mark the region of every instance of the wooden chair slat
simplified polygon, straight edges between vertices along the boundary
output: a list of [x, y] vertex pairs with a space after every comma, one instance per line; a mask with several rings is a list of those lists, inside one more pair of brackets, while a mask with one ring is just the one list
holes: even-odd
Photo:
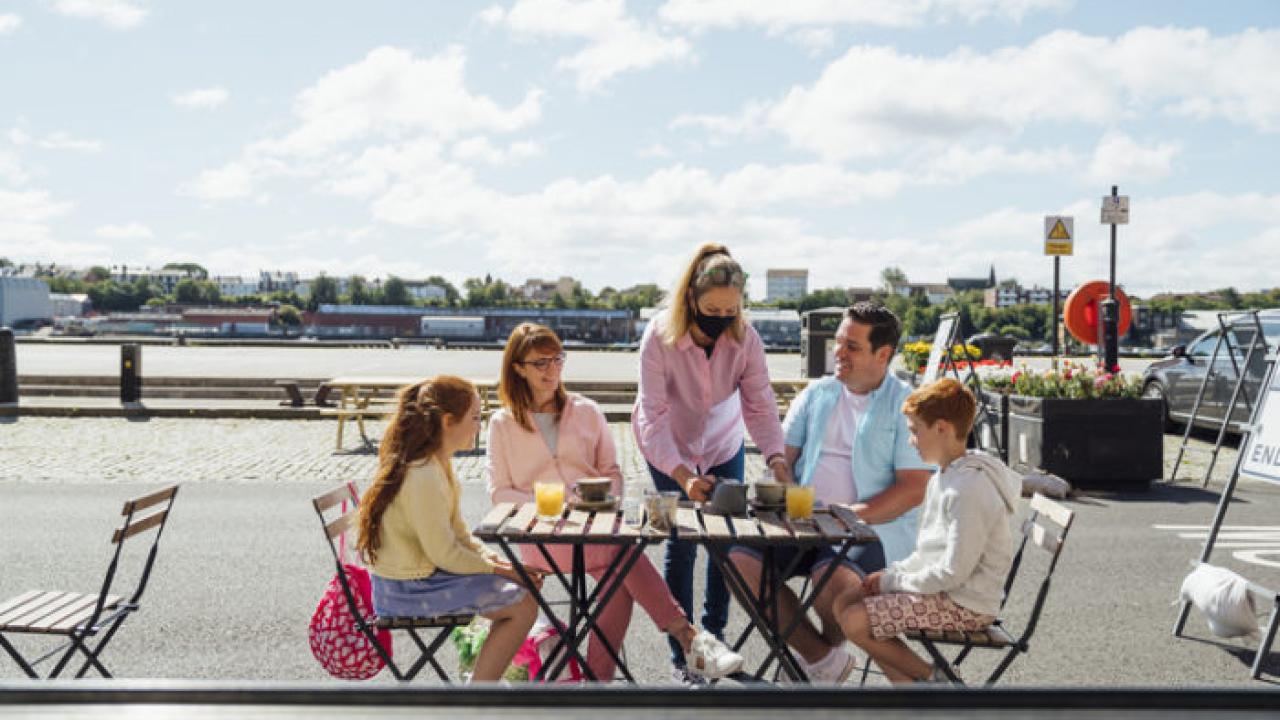
[[729, 518], [724, 516], [713, 514], [703, 513], [702, 518], [705, 528], [707, 536], [714, 539], [731, 539], [734, 537]]
[[77, 600], [84, 597], [81, 593], [69, 592], [60, 592], [53, 595], [37, 605], [28, 606], [26, 613], [13, 619], [8, 625], [18, 627], [26, 627], [44, 618], [57, 614], [69, 605], [74, 605]]
[[1056, 555], [1061, 548], [1062, 542], [1059, 536], [1043, 526], [1028, 518], [1023, 524], [1023, 531], [1033, 545], [1038, 546], [1052, 555]]
[[593, 537], [608, 537], [613, 536], [618, 515], [616, 512], [608, 511], [599, 511], [593, 516], [589, 530], [587, 534]]
[[701, 525], [698, 519], [698, 513], [694, 508], [688, 507], [678, 507], [676, 517], [676, 526], [677, 537], [684, 539], [695, 539], [701, 537]]
[[536, 518], [537, 512], [536, 503], [526, 503], [519, 506], [514, 514], [503, 523], [499, 529], [497, 534], [504, 536], [525, 535]]
[[1035, 493], [1030, 502], [1031, 509], [1037, 513], [1045, 516], [1064, 529], [1069, 528], [1075, 513], [1063, 505], [1048, 498], [1040, 493]]
[[345, 483], [313, 498], [313, 505], [318, 512], [324, 512], [344, 501], [352, 501], [353, 497], [349, 488]]
[[29, 628], [37, 628], [37, 631], [43, 631], [83, 611], [87, 608], [91, 608], [97, 603], [98, 595], [88, 595], [74, 594], [73, 601], [60, 608], [57, 612], [45, 614], [41, 617], [33, 619], [27, 623]]
[[170, 499], [177, 493], [178, 485], [172, 485], [154, 492], [125, 502], [121, 515], [126, 516], [132, 512], [134, 513]]
[[43, 591], [35, 590], [31, 590], [9, 599], [0, 604], [0, 619], [11, 610], [21, 605], [25, 604], [37, 596], [41, 595]]
[[[32, 627], [42, 632], [60, 634], [68, 633], [92, 617], [96, 606], [92, 605], [80, 611], [47, 626], [41, 625]], [[107, 598], [104, 604], [104, 610], [115, 608], [121, 601], [121, 597], [112, 595]]]
[[618, 523], [616, 533], [619, 537], [630, 538], [639, 538], [645, 527], [642, 513], [642, 522], [638, 525], [631, 525], [624, 521]]
[[829, 540], [836, 541], [842, 540], [848, 535], [848, 528], [837, 520], [829, 513], [815, 513], [814, 519], [818, 532], [825, 538]]
[[791, 534], [784, 520], [776, 513], [769, 512], [757, 514], [757, 518], [762, 534], [766, 538], [789, 538]]
[[169, 511], [170, 510], [166, 509], [154, 513], [141, 519], [136, 519], [129, 523], [127, 527], [117, 528], [113, 534], [112, 543], [117, 544], [124, 540], [156, 527], [163, 523]]
[[495, 530], [509, 517], [515, 512], [516, 507], [515, 503], [509, 502], [503, 502], [497, 504], [488, 511], [476, 528], [477, 532], [489, 533]]
[[33, 591], [34, 594], [30, 593], [26, 594], [27, 599], [23, 602], [14, 605], [0, 616], [0, 626], [3, 626], [35, 610], [58, 597], [61, 593], [54, 591]]
[[350, 511], [325, 525], [326, 533], [330, 539], [340, 536], [348, 530], [356, 521], [358, 514], [356, 511]]

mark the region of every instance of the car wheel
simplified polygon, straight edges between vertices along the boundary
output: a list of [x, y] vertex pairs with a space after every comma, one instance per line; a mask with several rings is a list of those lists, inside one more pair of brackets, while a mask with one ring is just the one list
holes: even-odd
[[1166, 432], [1172, 431], [1176, 426], [1169, 413], [1169, 408], [1165, 392], [1163, 387], [1159, 381], [1150, 381], [1144, 387], [1142, 393], [1142, 398], [1153, 399], [1159, 399], [1162, 403], [1162, 429]]

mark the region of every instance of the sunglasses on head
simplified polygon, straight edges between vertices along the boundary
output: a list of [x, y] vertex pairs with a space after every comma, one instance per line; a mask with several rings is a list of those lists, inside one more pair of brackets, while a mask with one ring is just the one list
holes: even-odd
[[739, 288], [745, 287], [748, 274], [739, 268], [735, 268], [725, 265], [720, 265], [702, 270], [695, 278], [695, 286], [705, 286], [709, 285], [722, 286], [733, 286]]

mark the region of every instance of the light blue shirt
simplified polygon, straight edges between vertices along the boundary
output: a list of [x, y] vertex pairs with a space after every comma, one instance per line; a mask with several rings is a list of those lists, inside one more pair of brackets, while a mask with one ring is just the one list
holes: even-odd
[[[910, 387], [892, 375], [887, 375], [880, 387], [870, 393], [871, 402], [857, 425], [852, 454], [853, 476], [859, 502], [867, 502], [896, 483], [896, 470], [934, 470], [932, 466], [924, 462], [911, 444], [906, 418], [901, 411], [901, 406], [911, 391]], [[838, 406], [843, 384], [832, 376], [810, 383], [792, 402], [783, 425], [786, 445], [801, 448], [801, 453], [796, 464], [797, 481], [804, 486], [810, 484], [821, 452], [825, 431], [832, 412]], [[906, 558], [914, 551], [918, 526], [918, 508], [913, 508], [893, 520], [873, 526], [882, 542], [888, 564]]]

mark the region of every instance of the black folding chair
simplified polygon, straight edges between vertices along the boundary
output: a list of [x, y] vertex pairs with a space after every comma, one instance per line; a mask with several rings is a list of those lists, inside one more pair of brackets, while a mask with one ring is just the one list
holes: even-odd
[[[448, 639], [453, 629], [470, 623], [475, 616], [470, 614], [452, 614], [427, 617], [380, 617], [366, 618], [359, 611], [352, 588], [344, 569], [344, 554], [335, 543], [335, 539], [344, 538], [345, 534], [357, 521], [359, 496], [353, 483], [346, 483], [312, 499], [312, 503], [325, 532], [345, 599], [361, 633], [368, 639], [398, 681], [410, 681], [429, 663], [443, 682], [452, 683], [449, 675], [435, 658], [435, 654]], [[406, 632], [420, 651], [418, 658], [404, 671], [394, 662], [391, 652], [378, 641], [376, 629]], [[428, 644], [417, 631], [433, 629], [437, 632]], [[340, 505], [338, 517], [326, 521], [326, 512]]]
[[[0, 645], [30, 678], [41, 678], [35, 667], [56, 655], [62, 655], [46, 677], [57, 678], [78, 652], [86, 657], [75, 676], [83, 677], [91, 667], [107, 679], [113, 676], [101, 662], [100, 656], [125, 619], [137, 610], [154, 564], [159, 541], [179, 486], [174, 485], [124, 503], [122, 513], [125, 523], [114, 531], [111, 540], [114, 550], [99, 593], [84, 593], [32, 590], [0, 603]], [[126, 540], [154, 528], [155, 533], [136, 587], [127, 597], [111, 593]], [[27, 634], [63, 637], [60, 645], [29, 662], [5, 636]], [[145, 516], [138, 513], [157, 506], [161, 506]]]
[[[1024, 629], [1017, 637], [1006, 622], [999, 618], [988, 628], [975, 632], [926, 630], [906, 632], [903, 637], [920, 642], [949, 680], [962, 685], [956, 669], [974, 648], [1005, 652], [1004, 657], [986, 680], [985, 685], [992, 685], [999, 679], [1016, 657], [1028, 652], [1030, 640], [1036, 628], [1050, 588], [1051, 580], [1065, 540], [1074, 518], [1074, 511], [1037, 493], [1030, 502], [1031, 515], [1022, 525], [1022, 539], [1004, 584], [1004, 599], [1001, 606], [1002, 612], [1023, 561], [1028, 546], [1044, 551], [1048, 558], [1042, 579]], [[939, 649], [939, 645], [961, 646], [961, 650], [954, 660], [948, 661]]]

